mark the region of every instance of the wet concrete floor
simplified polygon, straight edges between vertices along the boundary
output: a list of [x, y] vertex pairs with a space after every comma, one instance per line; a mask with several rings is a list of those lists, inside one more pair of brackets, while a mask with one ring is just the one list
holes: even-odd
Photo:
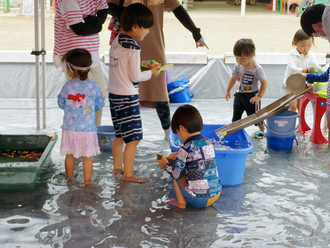
[[[52, 152], [51, 159], [43, 168], [34, 190], [0, 191], [0, 247], [162, 247], [328, 247], [330, 243], [330, 214], [329, 197], [330, 185], [329, 178], [330, 174], [329, 151], [326, 144], [317, 145], [312, 143], [309, 138], [297, 133], [298, 146], [295, 140], [291, 151], [278, 151], [267, 148], [267, 139], [254, 139], [253, 134], [257, 129], [254, 125], [245, 129], [253, 141], [255, 151], [247, 157], [244, 179], [242, 184], [234, 187], [223, 187], [222, 194], [213, 206], [203, 209], [188, 208], [183, 210], [167, 205], [168, 194], [171, 190], [170, 177], [160, 169], [155, 161], [157, 152], [171, 153], [168, 143], [165, 139], [156, 113], [154, 109], [141, 109], [144, 132], [144, 138], [138, 146], [136, 158], [136, 176], [149, 178], [150, 182], [146, 184], [135, 184], [121, 181], [119, 176], [110, 174], [113, 166], [111, 151], [105, 151], [94, 159], [93, 184], [89, 187], [84, 187], [81, 161], [77, 161], [78, 176], [69, 185], [64, 178], [64, 157], [59, 154], [60, 136]], [[0, 99], [0, 134], [35, 134], [44, 132], [36, 129], [36, 119], [35, 100], [27, 99]], [[190, 103], [199, 109], [206, 124], [229, 124], [232, 116], [232, 103], [224, 100], [194, 100]], [[57, 106], [55, 99], [47, 100], [47, 128], [57, 128], [61, 125], [63, 113]], [[104, 109], [102, 125], [112, 125], [108, 105]], [[307, 108], [308, 122], [311, 126], [313, 121], [311, 108]], [[264, 107], [276, 99], [263, 99]], [[171, 104], [172, 115], [180, 104]]]

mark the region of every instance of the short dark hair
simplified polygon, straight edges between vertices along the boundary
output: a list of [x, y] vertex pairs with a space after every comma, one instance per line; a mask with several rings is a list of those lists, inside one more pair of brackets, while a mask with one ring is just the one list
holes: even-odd
[[312, 36], [315, 31], [312, 25], [322, 21], [322, 17], [325, 7], [325, 5], [321, 4], [316, 4], [304, 10], [303, 14], [301, 16], [300, 23], [302, 28], [307, 35]]
[[128, 5], [123, 12], [120, 20], [120, 24], [123, 30], [123, 31], [127, 32], [132, 31], [132, 29], [133, 25], [137, 24], [140, 28], [147, 28], [145, 29], [152, 27], [154, 24], [154, 18], [152, 13], [150, 9], [146, 6], [140, 3], [135, 3]]
[[[65, 54], [64, 55], [62, 58], [62, 61], [64, 61], [68, 62], [73, 65], [77, 67], [90, 67], [92, 64], [92, 57], [89, 51], [85, 49], [77, 48], [79, 49], [75, 49], [71, 50]], [[90, 69], [86, 69], [88, 70], [76, 70], [81, 80], [85, 81], [88, 77], [88, 72], [89, 74]]]
[[296, 42], [307, 40], [311, 38], [312, 38], [313, 45], [314, 43], [314, 36], [310, 36], [305, 33], [302, 29], [299, 29], [295, 34], [292, 41], [292, 45], [294, 46], [298, 43]]
[[189, 133], [193, 133], [201, 131], [203, 128], [203, 120], [199, 112], [194, 106], [186, 104], [179, 107], [175, 112], [172, 118], [171, 125], [172, 132], [176, 134], [179, 129], [180, 124], [181, 125], [185, 128], [186, 128]]
[[244, 55], [250, 57], [254, 55], [256, 50], [254, 42], [250, 39], [243, 38], [243, 39], [238, 40], [235, 44], [233, 50], [234, 55], [236, 56], [240, 56]]

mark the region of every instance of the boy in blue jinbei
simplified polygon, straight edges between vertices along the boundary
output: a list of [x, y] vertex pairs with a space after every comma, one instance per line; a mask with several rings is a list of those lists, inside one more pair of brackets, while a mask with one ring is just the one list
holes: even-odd
[[220, 183], [220, 179], [218, 175], [215, 158], [215, 151], [213, 145], [209, 139], [199, 134], [203, 127], [203, 120], [198, 110], [194, 107], [190, 105], [183, 105], [178, 108], [172, 117], [171, 126], [173, 133], [177, 134], [179, 138], [183, 143], [177, 153], [171, 153], [168, 157], [175, 160], [172, 166], [163, 153], [161, 159], [156, 159], [161, 169], [165, 170], [172, 178], [177, 199], [171, 199], [168, 204], [184, 209], [187, 204], [197, 208], [201, 208], [211, 206], [220, 196], [222, 187]]

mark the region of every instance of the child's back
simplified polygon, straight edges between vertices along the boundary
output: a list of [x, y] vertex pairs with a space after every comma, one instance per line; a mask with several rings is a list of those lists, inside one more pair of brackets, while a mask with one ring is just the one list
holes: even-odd
[[222, 188], [216, 165], [214, 147], [210, 140], [199, 133], [203, 127], [203, 120], [198, 110], [194, 107], [190, 105], [183, 105], [178, 108], [172, 117], [171, 128], [174, 134], [176, 132], [180, 140], [185, 143], [179, 149], [177, 153], [170, 154], [169, 158], [176, 160], [171, 165], [163, 153], [162, 158], [156, 160], [161, 168], [167, 171], [169, 175], [173, 178], [173, 182], [177, 199], [172, 199], [167, 203], [181, 208], [185, 208], [187, 203], [195, 207], [206, 207], [211, 205], [217, 200], [220, 195]]

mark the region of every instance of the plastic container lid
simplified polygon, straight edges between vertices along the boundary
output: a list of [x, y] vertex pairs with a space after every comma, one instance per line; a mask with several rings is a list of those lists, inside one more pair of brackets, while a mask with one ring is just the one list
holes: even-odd
[[324, 82], [314, 82], [313, 85], [318, 86], [325, 86], [328, 84]]
[[321, 91], [317, 91], [317, 94], [322, 98], [326, 99], [327, 97], [327, 90], [323, 90]]

